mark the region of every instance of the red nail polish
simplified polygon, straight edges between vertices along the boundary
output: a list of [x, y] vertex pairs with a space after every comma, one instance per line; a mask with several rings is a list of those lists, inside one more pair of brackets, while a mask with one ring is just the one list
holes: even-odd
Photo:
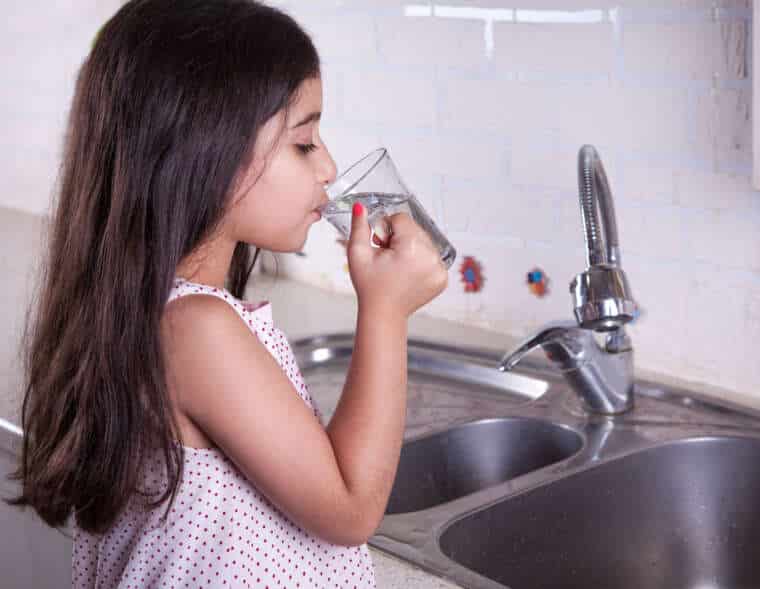
[[353, 215], [357, 216], [362, 214], [363, 210], [363, 205], [359, 202], [355, 202], [353, 206]]

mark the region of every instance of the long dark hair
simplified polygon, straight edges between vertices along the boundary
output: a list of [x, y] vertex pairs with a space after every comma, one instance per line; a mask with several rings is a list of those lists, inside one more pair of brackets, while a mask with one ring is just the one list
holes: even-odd
[[[250, 162], [257, 132], [268, 119], [291, 104], [302, 81], [319, 75], [319, 58], [311, 39], [289, 15], [251, 0], [131, 0], [103, 26], [79, 72], [67, 130], [57, 198], [37, 293], [29, 310], [22, 348], [26, 381], [21, 416], [24, 435], [19, 465], [12, 478], [21, 481], [21, 494], [9, 503], [32, 506], [49, 526], [62, 526], [73, 512], [80, 528], [96, 534], [108, 530], [133, 493], [140, 493], [139, 477], [146, 451], [158, 451], [167, 465], [170, 485], [150, 506], [174, 500], [184, 458], [167, 391], [158, 327], [179, 262], [213, 234], [228, 207], [240, 170]], [[225, 287], [242, 299], [253, 264], [249, 244], [237, 243]]]

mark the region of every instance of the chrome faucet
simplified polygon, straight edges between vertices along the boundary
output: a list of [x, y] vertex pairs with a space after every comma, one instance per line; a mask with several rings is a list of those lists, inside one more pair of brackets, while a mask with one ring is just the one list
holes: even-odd
[[[516, 349], [503, 357], [498, 368], [502, 371], [509, 371], [528, 353], [536, 347], [542, 347], [550, 361], [557, 364], [574, 391], [580, 396], [587, 410], [594, 413], [613, 414], [623, 413], [633, 407], [633, 348], [624, 326], [637, 315], [637, 306], [632, 297], [629, 284], [620, 264], [618, 234], [611, 192], [601, 160], [595, 148], [589, 144], [579, 149], [578, 161], [579, 195], [587, 255], [587, 269], [575, 277], [569, 287], [573, 298], [575, 322], [562, 322], [546, 325]], [[597, 343], [594, 332], [606, 334], [606, 340], [603, 347]]]

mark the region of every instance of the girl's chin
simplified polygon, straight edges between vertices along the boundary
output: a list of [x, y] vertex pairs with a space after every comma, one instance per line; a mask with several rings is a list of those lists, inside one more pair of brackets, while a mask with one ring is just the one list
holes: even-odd
[[294, 253], [296, 254], [301, 253], [307, 241], [309, 232], [317, 220], [314, 215], [310, 215], [310, 217], [306, 219], [306, 224], [299, 227], [295, 227], [290, 230], [294, 236], [297, 233], [303, 232], [301, 239], [297, 241], [291, 241], [286, 244], [279, 244], [279, 246], [271, 246], [265, 249], [273, 253]]

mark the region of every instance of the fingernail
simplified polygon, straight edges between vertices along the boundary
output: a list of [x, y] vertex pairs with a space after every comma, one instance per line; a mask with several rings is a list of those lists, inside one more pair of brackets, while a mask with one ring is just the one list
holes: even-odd
[[357, 216], [362, 214], [363, 212], [363, 207], [361, 203], [359, 202], [355, 202], [353, 206], [353, 215]]

